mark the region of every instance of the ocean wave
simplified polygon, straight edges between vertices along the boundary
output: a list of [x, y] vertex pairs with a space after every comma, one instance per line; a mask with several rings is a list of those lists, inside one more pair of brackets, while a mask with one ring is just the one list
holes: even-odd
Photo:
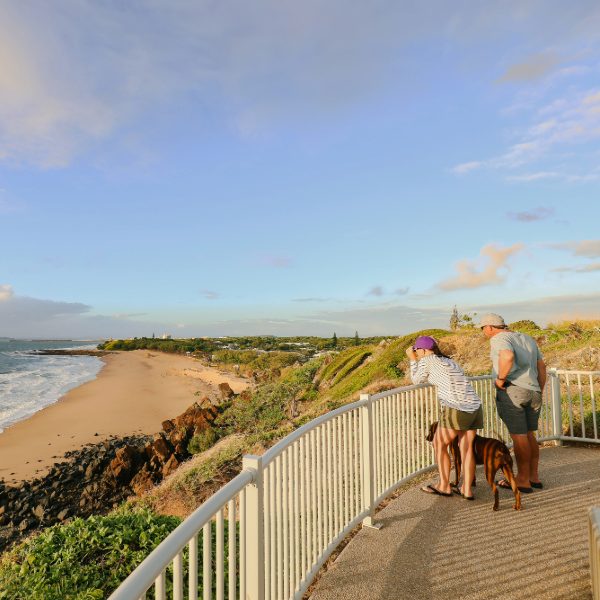
[[21, 349], [11, 352], [0, 352], [0, 431], [11, 425], [32, 415], [36, 412], [54, 403], [69, 390], [95, 378], [102, 367], [103, 363], [99, 358], [91, 356], [49, 356], [26, 354], [31, 349]]

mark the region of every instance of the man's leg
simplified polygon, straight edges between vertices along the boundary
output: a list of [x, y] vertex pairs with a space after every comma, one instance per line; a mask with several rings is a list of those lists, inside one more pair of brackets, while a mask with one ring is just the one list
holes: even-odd
[[517, 464], [517, 470], [516, 481], [518, 486], [530, 488], [530, 469], [532, 453], [529, 437], [529, 434], [514, 434], [510, 433], [513, 443], [513, 448]]
[[446, 493], [451, 493], [450, 478], [451, 463], [448, 451], [448, 447], [457, 434], [456, 430], [438, 427], [434, 438], [434, 442], [440, 480], [437, 490]]
[[475, 461], [473, 449], [473, 443], [475, 438], [476, 432], [475, 430], [470, 430], [466, 431], [461, 431], [458, 433], [460, 450], [463, 468], [463, 485], [462, 492], [465, 497], [472, 497], [472, 485], [475, 473]]
[[[528, 440], [530, 448], [529, 480], [531, 482], [536, 483], [540, 482], [538, 470], [539, 462], [539, 445], [533, 431], [529, 431], [527, 435]], [[526, 485], [529, 486], [530, 482]]]

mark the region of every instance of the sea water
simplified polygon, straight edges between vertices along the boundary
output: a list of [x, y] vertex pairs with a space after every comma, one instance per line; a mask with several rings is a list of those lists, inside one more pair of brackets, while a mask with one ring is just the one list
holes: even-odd
[[0, 432], [13, 423], [25, 419], [43, 408], [55, 402], [69, 390], [96, 377], [103, 364], [99, 358], [94, 356], [63, 356], [57, 355], [47, 356], [34, 354], [36, 350], [75, 349], [93, 349], [97, 346], [95, 342], [57, 341], [30, 341], [6, 339], [0, 338]]

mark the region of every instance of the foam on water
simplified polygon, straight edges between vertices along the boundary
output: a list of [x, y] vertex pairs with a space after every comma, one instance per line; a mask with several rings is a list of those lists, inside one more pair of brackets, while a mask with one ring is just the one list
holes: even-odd
[[26, 418], [45, 407], [55, 402], [69, 390], [95, 378], [102, 366], [100, 359], [92, 356], [47, 356], [30, 354], [31, 350], [65, 348], [95, 348], [96, 344], [64, 342], [28, 342], [0, 341], [0, 432], [8, 426]]

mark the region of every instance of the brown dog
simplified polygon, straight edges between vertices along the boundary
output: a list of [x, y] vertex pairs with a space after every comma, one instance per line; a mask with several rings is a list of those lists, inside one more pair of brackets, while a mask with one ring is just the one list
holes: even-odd
[[[499, 510], [499, 494], [495, 479], [496, 472], [501, 469], [506, 479], [510, 484], [515, 496], [515, 503], [513, 507], [516, 511], [521, 509], [521, 495], [516, 483], [513, 472], [513, 462], [508, 448], [504, 443], [493, 438], [482, 437], [476, 434], [473, 447], [476, 464], [484, 465], [485, 476], [494, 494], [494, 511]], [[455, 468], [455, 479], [454, 486], [458, 486], [462, 464], [459, 447], [458, 436], [450, 446], [450, 452], [452, 456]], [[430, 424], [429, 432], [426, 437], [427, 441], [433, 442], [434, 436], [438, 426], [437, 421]]]

